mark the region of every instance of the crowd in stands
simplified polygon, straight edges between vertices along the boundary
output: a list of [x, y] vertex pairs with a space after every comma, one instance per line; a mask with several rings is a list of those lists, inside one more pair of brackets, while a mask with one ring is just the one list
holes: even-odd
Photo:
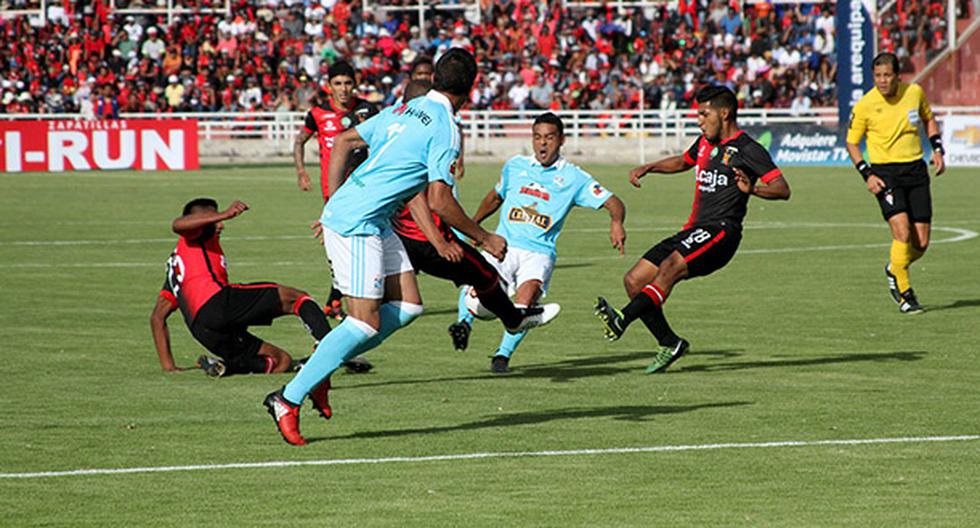
[[[482, 2], [481, 23], [474, 22], [475, 11], [429, 9], [420, 28], [416, 10], [364, 12], [361, 0], [232, 0], [230, 14], [199, 12], [177, 15], [170, 25], [163, 14], [113, 13], [107, 0], [50, 2], [45, 24], [37, 17], [0, 17], [0, 113], [75, 113], [102, 118], [115, 118], [122, 112], [231, 112], [303, 110], [322, 96], [320, 83], [330, 63], [344, 58], [360, 72], [359, 95], [374, 102], [389, 103], [398, 98], [411, 63], [423, 54], [436, 57], [454, 45], [474, 51], [482, 70], [471, 99], [473, 109], [630, 109], [642, 103], [649, 108], [689, 108], [696, 90], [707, 84], [724, 84], [735, 90], [744, 107], [805, 108], [835, 105], [835, 45], [833, 4], [793, 4], [746, 3], [722, 0], [682, 0], [677, 4], [613, 9], [563, 7], [561, 0], [499, 0]], [[916, 32], [895, 31], [894, 43], [913, 54], [922, 46], [936, 46], [932, 6], [905, 0], [910, 15], [897, 22], [899, 28], [916, 27]], [[223, 0], [174, 1], [178, 7], [223, 7]], [[115, 9], [149, 6], [154, 1], [116, 0]]]

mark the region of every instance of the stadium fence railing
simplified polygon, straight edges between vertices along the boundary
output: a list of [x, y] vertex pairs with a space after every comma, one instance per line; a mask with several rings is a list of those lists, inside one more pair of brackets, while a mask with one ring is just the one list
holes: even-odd
[[[641, 111], [635, 110], [556, 110], [565, 123], [566, 145], [578, 150], [581, 142], [594, 138], [617, 138], [628, 141], [635, 141], [638, 152], [676, 149], [685, 145], [700, 133], [694, 109], [648, 109]], [[203, 141], [250, 140], [289, 144], [304, 123], [305, 112], [204, 112], [198, 113], [122, 113], [120, 119], [197, 119], [199, 139]], [[517, 139], [530, 137], [532, 120], [541, 110], [466, 110], [462, 113], [462, 129], [468, 149], [478, 152], [492, 152], [496, 141], [503, 139]], [[744, 126], [790, 125], [814, 125], [831, 128], [839, 127], [837, 108], [827, 107], [795, 112], [789, 109], [739, 109], [739, 123]], [[81, 120], [82, 116], [74, 114], [2, 114], [0, 120]], [[934, 109], [940, 121], [949, 116], [980, 116], [980, 106], [965, 107], [938, 107]]]

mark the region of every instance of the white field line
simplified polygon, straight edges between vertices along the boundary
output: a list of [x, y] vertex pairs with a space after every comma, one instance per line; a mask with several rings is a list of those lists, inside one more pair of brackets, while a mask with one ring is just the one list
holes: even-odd
[[[0, 269], [63, 268], [150, 268], [163, 266], [163, 264], [142, 262], [60, 263], [21, 262], [21, 263], [0, 263]], [[833, 251], [890, 247], [890, 242], [883, 243], [769, 248], [740, 249], [737, 254], [758, 254], [789, 253], [819, 251]], [[69, 245], [122, 243], [127, 244], [152, 242], [161, 243], [174, 241], [170, 239], [126, 239], [113, 241], [26, 241], [8, 242], [6, 245]], [[933, 226], [933, 231], [953, 233], [954, 237], [942, 239], [932, 239], [931, 244], [953, 243], [965, 241], [978, 237], [980, 233], [967, 229], [942, 226]], [[883, 227], [876, 224], [774, 224], [751, 226], [746, 229], [825, 228], [864, 227]], [[248, 261], [235, 262], [235, 266], [288, 266], [319, 265], [319, 261], [303, 261], [251, 262]], [[618, 254], [592, 257], [567, 257], [562, 259], [562, 263], [614, 260], [623, 259]], [[302, 236], [261, 236], [230, 238], [230, 240], [283, 240], [309, 238]], [[632, 231], [673, 231], [666, 228], [649, 228], [647, 229], [635, 229]], [[601, 229], [585, 229], [581, 232], [606, 232]], [[0, 241], [0, 247], [6, 244]]]
[[[0, 247], [5, 246], [15, 247], [20, 246], [32, 247], [41, 246], [121, 245], [175, 243], [176, 237], [161, 238], [103, 239], [32, 240], [0, 240]], [[887, 224], [881, 223], [853, 223], [759, 222], [745, 224], [745, 230], [776, 229], [844, 228], [864, 228], [887, 229]], [[263, 241], [313, 239], [312, 234], [304, 235], [266, 235], [244, 236], [224, 235], [222, 241]], [[627, 232], [675, 232], [680, 229], [676, 226], [651, 227], [630, 227]], [[563, 231], [574, 233], [607, 233], [609, 228], [570, 228]], [[977, 237], [976, 233], [971, 230], [932, 226], [934, 230], [944, 230], [964, 233], [968, 232]], [[946, 224], [971, 224], [977, 222], [971, 221], [953, 221]]]
[[88, 476], [195, 471], [213, 471], [231, 469], [259, 469], [293, 467], [371, 464], [414, 463], [506, 458], [558, 457], [650, 453], [743, 449], [802, 447], [847, 446], [975, 441], [980, 440], [980, 435], [959, 435], [955, 436], [936, 436], [796, 441], [783, 441], [652, 446], [648, 447], [609, 448], [515, 452], [490, 452], [443, 455], [311, 460], [294, 460], [194, 465], [117, 468], [81, 469], [74, 470], [12, 473], [0, 473], [0, 479], [32, 479], [52, 477]]

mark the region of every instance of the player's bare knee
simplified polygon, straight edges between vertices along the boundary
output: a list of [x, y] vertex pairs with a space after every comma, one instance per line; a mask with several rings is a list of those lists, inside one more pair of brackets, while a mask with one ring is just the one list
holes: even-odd
[[282, 309], [284, 313], [290, 313], [295, 302], [304, 296], [309, 295], [304, 292], [288, 286], [279, 285], [278, 288], [279, 297], [281, 302]]
[[629, 297], [631, 298], [638, 294], [645, 285], [646, 283], [643, 277], [633, 270], [629, 270], [624, 276], [623, 280], [625, 289]]

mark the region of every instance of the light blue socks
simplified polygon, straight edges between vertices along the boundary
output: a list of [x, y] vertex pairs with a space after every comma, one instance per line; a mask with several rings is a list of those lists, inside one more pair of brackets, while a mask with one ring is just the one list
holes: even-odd
[[290, 403], [301, 404], [305, 396], [349, 359], [375, 348], [396, 331], [414, 321], [423, 311], [422, 305], [397, 301], [382, 304], [379, 310], [380, 322], [380, 330], [375, 330], [368, 324], [349, 316], [320, 342], [315, 352], [296, 376], [285, 387], [284, 396]]
[[341, 366], [347, 357], [351, 356], [364, 344], [380, 333], [366, 323], [349, 316], [322, 339], [313, 354], [297, 375], [286, 385], [283, 395], [290, 403], [297, 405], [302, 403], [306, 395]]

